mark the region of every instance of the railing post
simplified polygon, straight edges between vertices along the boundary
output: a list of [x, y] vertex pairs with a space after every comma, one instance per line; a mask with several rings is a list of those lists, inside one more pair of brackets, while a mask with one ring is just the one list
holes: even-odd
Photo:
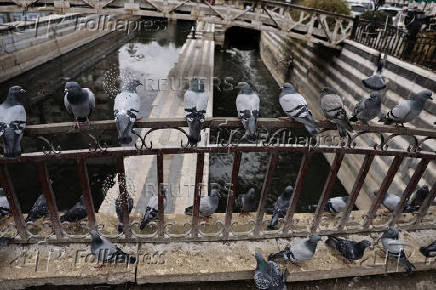
[[162, 193], [163, 191], [163, 155], [161, 151], [159, 151], [157, 155], [157, 168], [158, 190], [158, 214], [159, 222], [158, 233], [159, 237], [163, 238], [164, 236], [164, 227], [165, 223], [164, 216], [164, 197]]
[[77, 158], [78, 168], [78, 172], [83, 198], [84, 203], [87, 214], [88, 223], [88, 227], [91, 229], [95, 229], [95, 223], [96, 223], [94, 206], [91, 192], [89, 182], [88, 172], [85, 159], [81, 158]]
[[355, 40], [354, 39], [356, 35], [357, 29], [359, 25], [359, 17], [360, 16], [356, 15], [353, 20], [353, 25], [350, 37], [350, 39], [351, 39]]
[[200, 208], [201, 188], [203, 179], [204, 159], [204, 153], [200, 151], [197, 155], [196, 173], [195, 180], [194, 197], [192, 217], [192, 235], [193, 239], [198, 237], [199, 227], [199, 212]]
[[129, 217], [129, 213], [128, 204], [129, 194], [127, 190], [127, 186], [125, 170], [124, 163], [124, 158], [123, 156], [119, 156], [118, 158], [117, 156], [117, 166], [118, 176], [119, 190], [121, 205], [122, 214], [123, 230], [124, 233], [126, 238], [130, 238], [131, 236], [131, 231]]
[[234, 157], [232, 169], [231, 183], [229, 188], [227, 202], [226, 215], [225, 220], [224, 239], [228, 238], [231, 227], [234, 200], [236, 195], [238, 195], [237, 191], [238, 189], [238, 175], [240, 166], [241, 158], [241, 154], [243, 154], [239, 151], [234, 152]]
[[20, 235], [21, 239], [25, 240], [29, 238], [29, 235], [26, 228], [25, 224], [26, 224], [22, 213], [19, 201], [15, 194], [15, 190], [10, 177], [9, 171], [6, 164], [0, 164], [0, 182], [6, 194], [6, 195], [18, 233]]
[[421, 223], [423, 218], [426, 214], [428, 209], [430, 206], [432, 202], [436, 197], [436, 180], [433, 184], [431, 191], [429, 193], [421, 206], [415, 221], [414, 223], [415, 225]]

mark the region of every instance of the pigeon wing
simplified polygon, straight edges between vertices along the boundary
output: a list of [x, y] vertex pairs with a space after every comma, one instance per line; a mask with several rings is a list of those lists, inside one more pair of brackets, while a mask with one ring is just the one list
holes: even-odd
[[252, 111], [259, 111], [260, 100], [258, 95], [254, 93], [252, 94], [238, 94], [236, 101], [236, 105], [239, 116], [241, 114], [240, 112], [245, 110]]
[[280, 104], [282, 108], [286, 113], [289, 117], [304, 117], [308, 114], [307, 103], [303, 96], [300, 94], [287, 94], [282, 96], [279, 100]]
[[93, 112], [95, 109], [95, 96], [92, 91], [88, 88], [84, 88], [84, 91], [88, 94], [89, 108], [90, 109], [88, 117], [89, 116], [93, 113]]

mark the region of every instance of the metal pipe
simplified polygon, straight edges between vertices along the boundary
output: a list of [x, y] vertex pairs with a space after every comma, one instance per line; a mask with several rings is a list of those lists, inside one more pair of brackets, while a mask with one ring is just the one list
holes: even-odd
[[80, 182], [83, 198], [84, 203], [87, 214], [88, 226], [91, 229], [95, 229], [95, 225], [96, 223], [94, 205], [89, 183], [88, 171], [86, 166], [86, 162], [84, 158], [79, 158], [78, 160], [77, 158], [78, 168], [78, 174]]
[[196, 172], [195, 183], [194, 196], [192, 216], [192, 235], [193, 239], [198, 237], [199, 227], [199, 213], [200, 207], [201, 189], [203, 180], [204, 158], [204, 154], [205, 153], [201, 152], [197, 154], [197, 159]]
[[119, 185], [119, 191], [121, 206], [122, 216], [123, 230], [124, 234], [127, 238], [131, 237], [131, 231], [129, 217], [129, 211], [128, 204], [129, 194], [127, 190], [126, 173], [125, 175], [124, 158], [122, 157], [118, 157], [117, 160], [118, 181]]
[[235, 196], [239, 195], [238, 190], [238, 175], [240, 167], [242, 153], [240, 152], [235, 152], [234, 157], [232, 169], [231, 181], [228, 193], [226, 213], [225, 221], [224, 238], [228, 238], [229, 233], [231, 229], [232, 216], [233, 212], [233, 206], [235, 198]]
[[158, 190], [158, 212], [159, 224], [158, 233], [161, 238], [164, 236], [165, 219], [164, 218], [164, 203], [163, 188], [164, 184], [163, 175], [163, 155], [161, 152], [157, 154], [157, 168]]

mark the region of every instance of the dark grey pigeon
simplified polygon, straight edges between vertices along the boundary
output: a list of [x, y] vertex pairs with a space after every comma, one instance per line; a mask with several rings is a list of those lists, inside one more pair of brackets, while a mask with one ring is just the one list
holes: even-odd
[[282, 251], [268, 255], [268, 261], [288, 261], [292, 263], [296, 263], [308, 260], [312, 258], [315, 253], [318, 243], [322, 238], [319, 236], [311, 236], [310, 238], [300, 239], [293, 243]]
[[24, 130], [26, 126], [26, 112], [24, 106], [21, 104], [19, 99], [26, 91], [19, 86], [14, 86], [9, 89], [9, 92], [7, 98], [0, 106], [0, 136], [3, 140], [4, 146], [4, 156], [8, 158], [17, 158], [21, 156], [21, 142]]
[[256, 193], [254, 188], [250, 188], [248, 192], [247, 193], [238, 195], [238, 197], [236, 201], [236, 206], [240, 209], [241, 213], [248, 213], [256, 210], [257, 203], [256, 200]]
[[373, 75], [363, 80], [362, 81], [365, 87], [370, 89], [373, 90], [381, 90], [385, 88], [386, 88], [386, 84], [382, 76], [382, 72], [385, 67], [386, 67], [387, 63], [387, 54], [385, 54], [383, 60], [381, 55], [380, 53], [378, 59], [377, 63], [377, 67]]
[[403, 244], [400, 239], [399, 235], [399, 231], [397, 227], [392, 227], [385, 231], [382, 236], [381, 239], [383, 247], [389, 258], [393, 258], [399, 261], [408, 274], [412, 273], [413, 269], [416, 269], [414, 265], [409, 261], [405, 255]]
[[415, 194], [410, 203], [411, 206], [415, 208], [419, 208], [422, 204], [429, 193], [429, 187], [426, 185], [424, 185], [416, 190]]
[[420, 247], [419, 251], [426, 257], [428, 258], [432, 257], [436, 257], [436, 241], [435, 241], [429, 245], [425, 247]]
[[[142, 230], [146, 227], [149, 222], [158, 218], [158, 195], [152, 195], [148, 203], [144, 214], [140, 225], [140, 229]], [[163, 201], [163, 205], [165, 210], [167, 203], [166, 194], [166, 190], [162, 189]]]
[[95, 108], [95, 96], [89, 88], [81, 88], [77, 82], [67, 82], [65, 86], [65, 90], [64, 103], [66, 109], [68, 113], [72, 115], [77, 124], [78, 128], [82, 123], [89, 123], [89, 118], [93, 112]]
[[184, 105], [185, 115], [189, 128], [188, 141], [191, 146], [195, 146], [199, 142], [201, 141], [201, 134], [202, 123], [204, 122], [208, 104], [209, 94], [205, 89], [204, 84], [204, 79], [196, 77], [191, 80], [189, 89], [185, 92], [184, 99]]
[[[201, 197], [200, 202], [199, 216], [207, 217], [210, 216], [215, 213], [216, 209], [218, 208], [219, 200], [219, 195], [216, 189], [212, 189], [210, 195]], [[190, 215], [192, 215], [193, 207], [193, 205], [185, 209], [185, 214]]]
[[71, 208], [60, 217], [60, 222], [77, 222], [87, 217], [87, 214], [86, 209], [84, 205], [83, 196], [80, 196], [80, 200]]
[[349, 261], [358, 260], [362, 258], [364, 254], [365, 248], [371, 247], [371, 243], [367, 240], [363, 240], [359, 242], [343, 239], [332, 236], [328, 236], [328, 238], [325, 243], [329, 246], [335, 249], [340, 252], [343, 257]]
[[369, 121], [380, 115], [381, 109], [381, 95], [376, 92], [371, 92], [369, 99], [361, 99], [354, 108], [353, 115], [350, 119], [351, 122], [355, 122], [360, 121], [366, 125]]
[[140, 99], [135, 89], [143, 83], [137, 80], [129, 80], [122, 86], [121, 91], [116, 97], [114, 103], [114, 116], [117, 127], [118, 133], [118, 142], [122, 145], [126, 145], [132, 143], [132, 133], [131, 133], [134, 124], [138, 118], [138, 114], [140, 109]]
[[425, 104], [427, 100], [432, 100], [432, 92], [428, 90], [424, 90], [414, 96], [409, 100], [404, 100], [400, 101], [397, 105], [393, 107], [391, 111], [387, 112], [386, 116], [382, 117], [378, 122], [384, 122], [384, 124], [389, 125], [395, 123], [398, 125], [404, 126], [404, 123], [410, 122], [419, 116], [419, 115], [423, 109]]
[[135, 257], [125, 253], [119, 248], [104, 237], [100, 235], [100, 233], [95, 230], [91, 230], [90, 232], [92, 240], [91, 245], [91, 253], [97, 258], [99, 262], [103, 263], [125, 263], [133, 264], [137, 261]]
[[10, 242], [14, 240], [13, 238], [5, 236], [1, 237], [0, 238], [0, 248], [2, 248], [8, 246]]
[[308, 132], [313, 136], [316, 136], [319, 132], [316, 126], [313, 118], [312, 113], [308, 106], [306, 99], [302, 95], [298, 93], [293, 85], [289, 83], [284, 83], [281, 94], [279, 96], [279, 102], [282, 108], [289, 117], [303, 124]]
[[293, 191], [293, 187], [289, 185], [285, 189], [283, 193], [278, 198], [274, 205], [274, 209], [272, 214], [272, 218], [268, 226], [266, 227], [270, 230], [275, 230], [277, 227], [279, 218], [284, 218], [289, 207], [290, 203], [290, 198]]
[[256, 252], [255, 256], [257, 264], [254, 275], [255, 284], [258, 289], [279, 290], [286, 290], [285, 277], [281, 269], [275, 262], [271, 261], [266, 261], [260, 253]]
[[[115, 202], [115, 206], [116, 212], [118, 219], [119, 223], [117, 226], [118, 232], [120, 232], [120, 234], [123, 230], [123, 216], [121, 204], [121, 200], [120, 195], [116, 198]], [[133, 208], [133, 203], [134, 203], [133, 199], [129, 194], [127, 202], [128, 206], [128, 210], [129, 214], [130, 214]]]
[[[339, 213], [345, 210], [349, 197], [347, 196], [340, 196], [338, 197], [334, 197], [329, 199], [327, 202], [324, 210], [333, 214]], [[317, 205], [309, 205], [308, 209], [311, 211], [315, 211], [317, 207]]]
[[2, 219], [2, 218], [10, 213], [10, 206], [4, 191], [3, 188], [0, 188], [0, 219]]
[[325, 118], [330, 121], [336, 123], [339, 134], [342, 137], [346, 137], [348, 132], [353, 132], [351, 125], [348, 120], [347, 114], [345, 110], [342, 98], [337, 94], [335, 90], [331, 88], [326, 87], [321, 90], [321, 100], [320, 105], [323, 111]]
[[41, 193], [34, 204], [30, 210], [27, 217], [25, 221], [28, 222], [30, 221], [33, 222], [43, 217], [47, 217], [49, 214], [47, 202], [45, 196]]
[[257, 120], [259, 116], [259, 107], [260, 101], [259, 96], [255, 93], [247, 82], [239, 82], [236, 88], [239, 88], [239, 92], [236, 101], [236, 105], [238, 113], [238, 117], [240, 118], [246, 132], [244, 136], [249, 141], [254, 141], [256, 138], [256, 134]]

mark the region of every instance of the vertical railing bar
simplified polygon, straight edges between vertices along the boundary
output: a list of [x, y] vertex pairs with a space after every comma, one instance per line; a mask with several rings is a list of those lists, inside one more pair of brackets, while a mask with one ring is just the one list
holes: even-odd
[[232, 169], [231, 182], [228, 193], [226, 213], [225, 221], [225, 225], [224, 238], [228, 238], [231, 227], [234, 199], [235, 201], [235, 195], [237, 195], [238, 185], [238, 176], [240, 167], [241, 157], [242, 154], [241, 151], [237, 151], [234, 153], [234, 157]]
[[341, 164], [345, 154], [342, 150], [336, 153], [334, 160], [332, 164], [320, 198], [318, 204], [310, 230], [312, 234], [317, 230], [321, 217], [324, 211], [324, 208], [329, 198], [331, 191], [336, 180], [336, 176], [341, 166]]
[[428, 209], [430, 206], [432, 202], [436, 197], [436, 180], [433, 184], [432, 188], [421, 206], [415, 221], [414, 223], [415, 225], [420, 223], [423, 221], [422, 220], [426, 214]]
[[95, 229], [96, 220], [94, 206], [91, 191], [90, 189], [88, 172], [86, 165], [86, 162], [84, 158], [79, 158], [77, 159], [78, 167], [78, 173], [82, 192], [83, 198], [84, 203], [87, 214], [88, 226], [91, 229]]
[[12, 213], [17, 230], [18, 234], [20, 235], [21, 239], [26, 240], [30, 237], [26, 229], [25, 222], [21, 209], [19, 201], [15, 193], [14, 187], [11, 180], [10, 176], [9, 171], [6, 164], [0, 164], [0, 182], [6, 194], [10, 209]]
[[55, 198], [51, 184], [47, 167], [45, 161], [36, 162], [40, 183], [45, 197], [47, 202], [50, 218], [53, 228], [55, 234], [58, 240], [63, 238], [64, 234], [60, 220]]
[[158, 211], [159, 225], [158, 234], [160, 238], [164, 237], [164, 226], [165, 222], [164, 217], [164, 206], [163, 185], [163, 155], [161, 151], [159, 151], [157, 155], [157, 168], [158, 190]]
[[129, 194], [127, 190], [127, 185], [125, 169], [124, 164], [124, 157], [122, 156], [118, 156], [117, 159], [117, 168], [118, 176], [119, 190], [121, 206], [122, 215], [123, 231], [126, 238], [130, 238], [131, 236], [131, 231], [129, 217], [129, 213], [128, 204]]
[[415, 190], [418, 183], [427, 167], [427, 166], [430, 161], [430, 159], [422, 159], [418, 165], [408, 184], [405, 189], [401, 197], [400, 203], [398, 205], [395, 209], [393, 213], [393, 217], [390, 223], [390, 227], [396, 224], [405, 207], [407, 201], [413, 192]]
[[262, 188], [261, 192], [261, 196], [258, 207], [255, 226], [254, 233], [255, 236], [258, 236], [262, 228], [263, 224], [263, 218], [265, 213], [265, 209], [267, 200], [267, 195], [272, 182], [273, 175], [278, 161], [278, 152], [274, 151], [271, 154], [268, 165], [268, 167]]
[[337, 230], [342, 230], [345, 226], [347, 222], [356, 201], [360, 191], [363, 185], [368, 172], [375, 157], [375, 154], [369, 154], [364, 156], [365, 157], [355, 182], [352, 189], [346, 208], [343, 214], [339, 225]]
[[199, 212], [200, 208], [201, 188], [203, 179], [204, 161], [204, 153], [200, 151], [197, 155], [196, 173], [195, 182], [194, 194], [192, 218], [192, 235], [193, 239], [198, 237], [199, 229]]
[[404, 158], [404, 156], [395, 156], [390, 167], [389, 168], [385, 177], [383, 180], [379, 190], [379, 192], [376, 198], [373, 202], [369, 211], [368, 210], [367, 218], [363, 226], [365, 228], [363, 229], [368, 229], [372, 222], [375, 216], [376, 211], [385, 197], [387, 190], [391, 184], [394, 178], [394, 177], [398, 170], [401, 163]]
[[297, 204], [302, 191], [303, 186], [306, 174], [308, 170], [310, 161], [313, 154], [312, 152], [305, 152], [301, 161], [301, 162], [299, 171], [295, 183], [293, 195], [291, 196], [290, 205], [288, 209], [284, 219], [285, 223], [283, 229], [283, 233], [286, 234], [288, 233], [291, 227], [294, 214], [296, 210]]

